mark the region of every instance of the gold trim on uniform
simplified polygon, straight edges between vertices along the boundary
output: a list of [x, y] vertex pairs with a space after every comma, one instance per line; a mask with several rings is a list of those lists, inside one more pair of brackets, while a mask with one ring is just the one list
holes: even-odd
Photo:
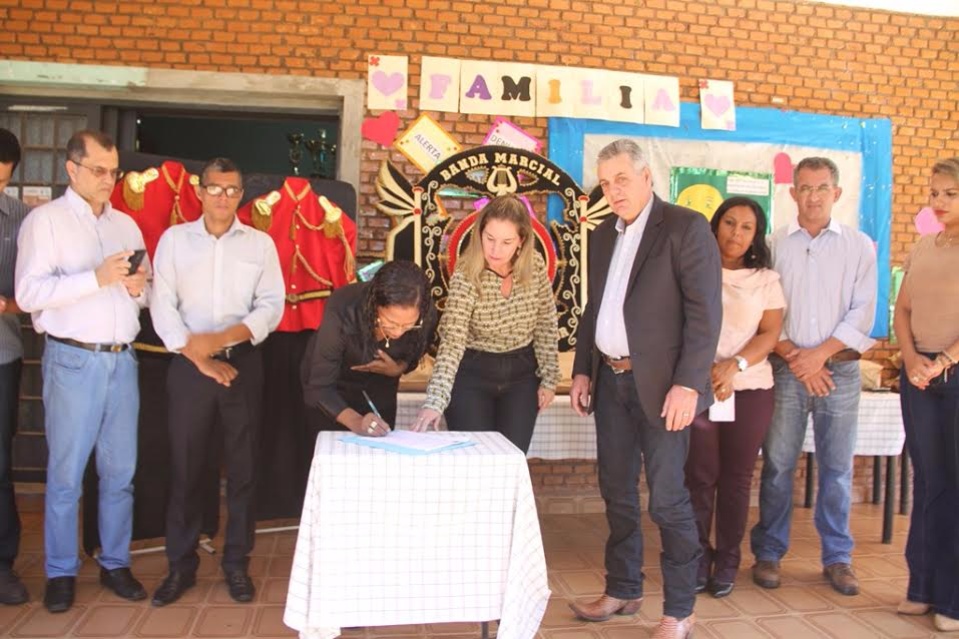
[[251, 216], [254, 227], [263, 232], [268, 232], [272, 222], [272, 216], [273, 208], [282, 198], [282, 194], [275, 190], [256, 200], [252, 208]]
[[140, 211], [144, 205], [144, 195], [147, 184], [154, 181], [159, 178], [159, 171], [155, 168], [150, 168], [142, 172], [129, 172], [123, 179], [123, 200], [133, 211]]

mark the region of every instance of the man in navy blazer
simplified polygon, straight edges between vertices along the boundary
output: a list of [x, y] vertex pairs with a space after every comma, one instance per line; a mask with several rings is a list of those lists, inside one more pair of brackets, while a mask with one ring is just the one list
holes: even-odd
[[663, 549], [664, 614], [654, 638], [686, 638], [692, 630], [697, 570], [702, 552], [689, 496], [684, 483], [684, 469], [689, 443], [689, 423], [712, 403], [710, 371], [716, 351], [722, 321], [721, 266], [717, 245], [705, 217], [697, 212], [663, 202], [653, 193], [651, 169], [637, 144], [624, 138], [607, 145], [598, 156], [598, 180], [613, 213], [592, 232], [588, 276], [588, 299], [578, 332], [570, 398], [574, 410], [582, 416], [595, 407], [600, 490], [606, 503], [610, 533], [606, 548], [606, 590], [598, 600], [571, 606], [580, 619], [603, 622], [613, 614], [636, 614], [643, 596], [643, 542], [640, 526], [638, 478], [644, 462], [649, 494], [649, 516], [660, 527]]

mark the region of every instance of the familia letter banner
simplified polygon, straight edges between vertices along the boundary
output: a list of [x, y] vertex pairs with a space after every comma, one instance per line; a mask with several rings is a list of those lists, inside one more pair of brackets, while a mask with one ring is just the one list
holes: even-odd
[[421, 62], [420, 98], [419, 107], [421, 111], [428, 110], [444, 112], [458, 112], [459, 108], [460, 66], [460, 59], [423, 56]]
[[530, 64], [464, 60], [460, 67], [460, 113], [473, 114], [534, 117], [536, 113], [535, 84], [536, 66]]
[[538, 66], [536, 70], [537, 98], [536, 115], [540, 117], [563, 117], [586, 118], [637, 123], [644, 122], [644, 74], [570, 67]]

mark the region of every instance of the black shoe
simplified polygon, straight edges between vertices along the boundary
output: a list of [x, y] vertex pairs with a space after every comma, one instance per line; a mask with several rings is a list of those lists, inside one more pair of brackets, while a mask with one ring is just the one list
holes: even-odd
[[175, 571], [171, 571], [161, 584], [154, 594], [152, 601], [152, 606], [161, 607], [170, 604], [178, 600], [186, 590], [194, 586], [196, 582], [195, 573], [187, 573]]
[[118, 596], [125, 599], [133, 601], [137, 601], [145, 599], [147, 594], [141, 583], [133, 577], [132, 573], [128, 567], [123, 567], [110, 570], [101, 567], [100, 572], [100, 583], [110, 589]]
[[734, 590], [734, 583], [725, 583], [711, 580], [708, 585], [708, 592], [715, 598], [722, 598], [727, 596]]
[[695, 589], [695, 593], [698, 594], [703, 592], [706, 590], [708, 583], [706, 578], [701, 577], [697, 577]]
[[29, 594], [16, 572], [9, 569], [0, 569], [0, 604], [13, 605], [17, 605], [25, 603], [29, 600]]
[[255, 592], [254, 584], [246, 572], [240, 569], [236, 570], [225, 571], [225, 579], [231, 596], [235, 601], [245, 603], [253, 600]]
[[69, 576], [64, 577], [56, 577], [47, 580], [44, 600], [44, 604], [48, 611], [52, 613], [58, 613], [67, 611], [73, 605], [75, 596], [75, 577]]

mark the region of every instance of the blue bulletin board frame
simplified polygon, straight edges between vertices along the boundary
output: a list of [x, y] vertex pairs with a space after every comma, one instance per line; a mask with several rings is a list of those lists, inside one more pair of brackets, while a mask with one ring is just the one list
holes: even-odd
[[[737, 131], [703, 130], [700, 125], [701, 113], [699, 103], [681, 103], [679, 128], [574, 118], [548, 118], [549, 158], [582, 185], [584, 137], [589, 134], [736, 142], [755, 142], [809, 146], [860, 153], [862, 157], [862, 178], [860, 186], [859, 228], [875, 241], [877, 249], [878, 279], [876, 314], [871, 337], [884, 338], [889, 335], [890, 247], [892, 188], [892, 146], [891, 121], [887, 119], [866, 119], [805, 113], [758, 107], [736, 107]], [[548, 214], [550, 220], [562, 220], [562, 203], [554, 196], [549, 203]]]

